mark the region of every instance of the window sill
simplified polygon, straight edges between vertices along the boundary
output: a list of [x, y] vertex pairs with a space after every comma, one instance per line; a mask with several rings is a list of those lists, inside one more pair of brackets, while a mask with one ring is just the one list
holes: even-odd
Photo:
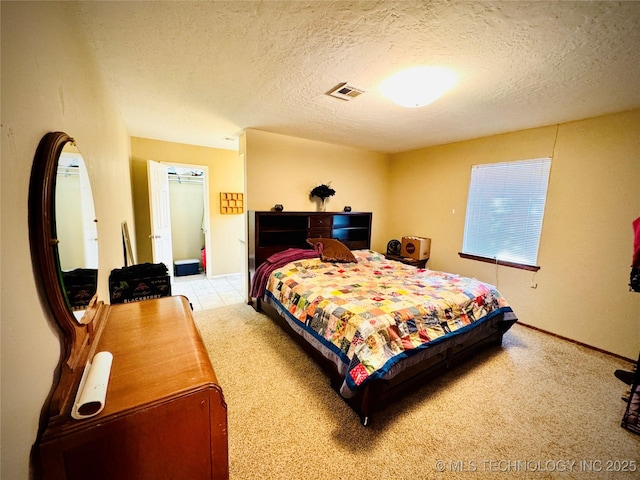
[[465, 253], [459, 252], [459, 256], [462, 258], [484, 262], [504, 266], [520, 269], [537, 272], [540, 268], [539, 266], [535, 266], [500, 260], [493, 258], [479, 256]]

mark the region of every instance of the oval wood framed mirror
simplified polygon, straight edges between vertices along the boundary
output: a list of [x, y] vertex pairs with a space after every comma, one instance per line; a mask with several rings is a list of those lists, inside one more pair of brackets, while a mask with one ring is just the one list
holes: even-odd
[[[73, 377], [72, 373], [78, 365], [82, 365], [88, 349], [84, 348], [89, 342], [93, 332], [92, 315], [85, 315], [82, 320], [78, 321], [71, 310], [63, 288], [56, 227], [56, 184], [58, 161], [65, 145], [74, 142], [73, 138], [62, 132], [49, 132], [42, 138], [35, 153], [30, 180], [28, 201], [30, 245], [34, 274], [39, 291], [49, 308], [48, 313], [60, 329], [62, 346], [60, 369], [54, 391], [51, 407], [52, 412], [64, 409], [67, 401], [60, 392], [68, 390], [68, 384]], [[96, 302], [95, 297], [92, 301], [94, 307]]]

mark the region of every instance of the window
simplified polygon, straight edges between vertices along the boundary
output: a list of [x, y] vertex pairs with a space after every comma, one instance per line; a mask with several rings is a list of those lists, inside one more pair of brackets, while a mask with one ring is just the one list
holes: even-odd
[[465, 224], [462, 257], [475, 259], [532, 270], [538, 270], [536, 263], [544, 213], [551, 162], [549, 157], [529, 160], [477, 165], [472, 166], [471, 178]]

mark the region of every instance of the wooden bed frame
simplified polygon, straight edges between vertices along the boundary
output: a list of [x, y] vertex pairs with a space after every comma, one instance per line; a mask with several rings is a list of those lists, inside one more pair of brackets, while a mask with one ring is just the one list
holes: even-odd
[[[341, 397], [359, 416], [364, 427], [370, 425], [373, 414], [394, 400], [426, 383], [435, 376], [460, 364], [478, 352], [490, 346], [500, 346], [504, 334], [516, 320], [505, 320], [502, 314], [494, 317], [470, 330], [459, 333], [433, 347], [432, 355], [405, 369], [390, 379], [376, 379], [365, 384], [354, 397], [348, 399]], [[371, 213], [292, 212], [287, 214], [272, 212], [251, 212], [249, 214], [249, 282], [253, 277], [256, 268], [272, 254], [290, 248], [307, 248], [306, 238], [320, 236], [338, 238], [352, 249], [370, 248]], [[325, 357], [311, 344], [296, 332], [271, 304], [261, 299], [250, 298], [248, 302], [258, 311], [264, 312], [284, 329], [328, 374], [332, 388], [339, 393], [344, 379], [333, 362]], [[326, 229], [323, 235], [318, 235], [313, 226], [319, 223], [323, 223]], [[339, 228], [350, 228], [348, 235]], [[275, 238], [286, 240], [279, 244]], [[350, 227], [344, 225], [359, 225]]]
[[[377, 379], [369, 382], [353, 397], [348, 399], [341, 397], [359, 415], [363, 426], [369, 426], [374, 413], [381, 410], [384, 406], [423, 385], [436, 376], [462, 363], [478, 352], [490, 346], [501, 346], [503, 335], [512, 323], [502, 321], [502, 317], [495, 317], [494, 321], [455, 336], [448, 341], [442, 342], [442, 347], [436, 354], [404, 370], [389, 380]], [[338, 373], [336, 365], [325, 357], [301, 336], [297, 334], [272, 305], [264, 301], [260, 305], [261, 311], [265, 313], [284, 329], [329, 375], [331, 387], [339, 394], [344, 378]]]

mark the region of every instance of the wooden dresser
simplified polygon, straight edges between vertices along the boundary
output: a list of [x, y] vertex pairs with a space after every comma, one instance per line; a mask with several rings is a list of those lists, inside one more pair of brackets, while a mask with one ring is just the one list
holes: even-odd
[[165, 479], [228, 479], [227, 414], [226, 404], [207, 352], [194, 322], [188, 302], [184, 297], [175, 296], [111, 306], [103, 305], [96, 321], [95, 336], [88, 358], [101, 351], [111, 351], [113, 358], [104, 410], [92, 418], [77, 420], [71, 418], [68, 398], [74, 399], [80, 370], [75, 372], [72, 391], [63, 393], [64, 399], [54, 399], [39, 444], [41, 471], [43, 479], [75, 479], [79, 480], [116, 479], [156, 480]]

